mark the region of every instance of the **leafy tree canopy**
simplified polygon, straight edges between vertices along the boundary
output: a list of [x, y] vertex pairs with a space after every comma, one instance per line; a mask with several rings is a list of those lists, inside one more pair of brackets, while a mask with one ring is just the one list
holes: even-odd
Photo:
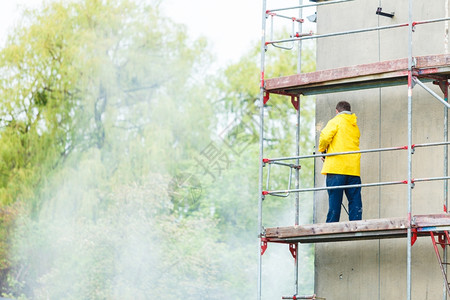
[[[204, 76], [210, 60], [206, 39], [190, 40], [184, 27], [164, 17], [159, 10], [160, 1], [106, 0], [49, 1], [40, 11], [28, 11], [0, 53], [0, 201], [2, 208], [0, 212], [0, 283], [6, 296], [21, 299], [112, 299], [126, 298], [243, 299], [253, 296], [256, 286], [256, 235], [258, 137], [259, 51], [253, 49], [237, 63], [229, 66], [214, 79]], [[266, 124], [268, 155], [293, 155], [295, 123], [291, 103], [282, 97], [272, 97]], [[269, 60], [268, 78], [294, 71], [295, 55], [280, 52]], [[290, 203], [270, 200], [265, 205], [269, 222], [275, 222]], [[311, 100], [302, 104], [302, 116], [307, 124], [312, 121]], [[302, 149], [310, 149], [309, 128], [302, 129]], [[286, 184], [288, 178], [275, 176], [274, 186]], [[310, 51], [305, 51], [306, 68], [312, 68]]]

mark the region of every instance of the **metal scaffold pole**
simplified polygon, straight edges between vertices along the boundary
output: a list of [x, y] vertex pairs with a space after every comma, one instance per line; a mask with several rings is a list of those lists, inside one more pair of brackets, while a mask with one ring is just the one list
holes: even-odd
[[[297, 98], [296, 121], [296, 155], [300, 156], [300, 124], [301, 119], [300, 112], [300, 94]], [[298, 248], [299, 244], [297, 242], [295, 246], [296, 250], [294, 276], [294, 295], [298, 295], [299, 291], [299, 271], [298, 267], [299, 265]], [[299, 201], [299, 193], [295, 193], [295, 225], [299, 225], [299, 216], [300, 212]], [[302, 57], [301, 59], [302, 51], [302, 42], [301, 39], [298, 43], [298, 52], [297, 73], [300, 74], [302, 70], [301, 67]], [[295, 168], [295, 186], [298, 190], [300, 186], [300, 179], [299, 168]], [[303, 0], [299, 0], [299, 13], [298, 18], [301, 20], [303, 17], [303, 13], [302, 8]], [[301, 33], [302, 31], [302, 22], [298, 22], [298, 32]], [[301, 164], [298, 158], [296, 162], [297, 167]]]
[[259, 141], [260, 145], [259, 158], [259, 189], [258, 214], [258, 231], [259, 237], [258, 254], [259, 258], [258, 265], [258, 274], [257, 295], [257, 299], [260, 300], [261, 299], [262, 289], [261, 287], [262, 283], [262, 249], [261, 251], [263, 229], [262, 220], [262, 203], [265, 197], [262, 195], [263, 185], [263, 164], [262, 157], [263, 159], [264, 125], [264, 73], [265, 51], [266, 47], [265, 43], [266, 9], [266, 0], [262, 0], [262, 20], [261, 43], [261, 70], [260, 87], [259, 104], [260, 108]]
[[408, 218], [407, 241], [407, 300], [411, 300], [411, 253], [412, 247], [411, 243], [412, 239], [411, 222], [412, 198], [412, 190], [413, 186], [412, 179], [412, 113], [412, 88], [413, 90], [412, 71], [413, 64], [412, 57], [412, 34], [413, 30], [412, 21], [412, 0], [409, 0], [409, 5], [408, 10], [409, 14], [408, 19], [408, 188]]
[[[448, 142], [448, 111], [447, 107], [444, 107], [444, 142]], [[448, 211], [448, 180], [445, 180], [443, 188], [444, 188], [443, 196], [444, 202], [444, 212], [447, 213]], [[444, 177], [448, 177], [448, 146], [444, 146]], [[444, 45], [446, 55], [448, 52], [448, 21], [446, 21], [445, 26]], [[444, 99], [447, 104], [448, 102], [448, 80], [446, 79], [443, 83], [441, 82], [444, 95]], [[443, 282], [443, 300], [447, 300], [447, 282]], [[445, 1], [445, 17], [448, 18], [449, 16], [449, 1]], [[444, 262], [447, 262], [448, 254], [447, 247], [444, 248], [443, 258]], [[445, 265], [445, 271], [447, 274], [447, 265]]]
[[[296, 121], [297, 125], [296, 132], [296, 153], [299, 157], [300, 153], [300, 96], [298, 96], [297, 101], [298, 101], [297, 105], [298, 105], [296, 112], [296, 117], [297, 115]], [[298, 243], [295, 244], [296, 253], [294, 265], [294, 295], [298, 295], [298, 280], [299, 276], [298, 263]], [[295, 193], [295, 225], [299, 225], [299, 216], [300, 212], [299, 201], [299, 193]], [[295, 168], [295, 186], [298, 190], [300, 186], [300, 179], [299, 168]], [[296, 165], [299, 166], [299, 159], [296, 160]], [[301, 51], [300, 54], [301, 56]]]
[[[444, 142], [448, 142], [448, 109], [444, 106]], [[448, 211], [448, 180], [444, 180], [444, 193], [443, 197], [444, 201], [444, 212], [447, 213]], [[444, 148], [444, 177], [448, 177], [448, 147], [447, 144]], [[448, 81], [447, 79], [443, 85], [444, 99], [448, 104]], [[443, 282], [443, 300], [447, 300], [447, 295], [446, 282]], [[443, 258], [444, 262], [447, 262], [447, 248], [444, 248], [444, 253]], [[445, 272], [447, 272], [447, 265], [445, 265]]]

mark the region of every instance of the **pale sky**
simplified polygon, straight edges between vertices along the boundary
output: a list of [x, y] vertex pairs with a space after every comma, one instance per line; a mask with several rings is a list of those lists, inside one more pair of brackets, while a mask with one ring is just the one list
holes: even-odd
[[[166, 14], [179, 23], [187, 24], [190, 32], [193, 36], [204, 35], [213, 43], [213, 51], [219, 61], [220, 65], [235, 61], [255, 45], [259, 47], [261, 39], [262, 29], [262, 0], [164, 0], [171, 13]], [[299, 0], [266, 0], [266, 9], [283, 8], [299, 5]], [[274, 22], [275, 26], [280, 25], [291, 30], [292, 26], [292, 21], [278, 18]], [[290, 17], [294, 17], [298, 16], [298, 10], [283, 11], [279, 13]], [[314, 13], [315, 7], [304, 8], [303, 19]], [[315, 30], [315, 25], [305, 20], [304, 25], [305, 31]], [[270, 24], [269, 20], [266, 25], [267, 34], [265, 39], [269, 39], [268, 35]], [[303, 0], [303, 4], [309, 4], [313, 2], [307, 0]]]
[[[182, 23], [188, 25], [188, 33], [194, 38], [201, 36], [206, 36], [211, 43], [211, 52], [215, 55], [219, 66], [224, 66], [229, 63], [234, 62], [252, 47], [259, 44], [261, 39], [262, 15], [262, 0], [168, 0], [164, 0], [163, 7], [165, 15], [171, 18], [178, 23]], [[1, 5], [0, 14], [0, 41], [2, 45], [5, 40], [6, 34], [11, 29], [18, 17], [19, 13], [19, 7], [37, 8], [45, 1], [50, 0], [3, 0]], [[267, 9], [282, 7], [291, 7], [299, 4], [299, 0], [267, 0]], [[304, 17], [314, 11], [307, 9], [304, 13]], [[304, 0], [305, 5], [310, 1]]]
[[27, 7], [32, 8], [37, 7], [42, 4], [42, 0], [3, 0], [0, 9], [0, 42], [3, 44], [8, 31], [14, 24], [19, 14], [19, 7]]
[[244, 53], [250, 49], [252, 45], [258, 45], [261, 37], [261, 18], [262, 0], [256, 0], [165, 0], [166, 4], [169, 8], [166, 13], [171, 18], [180, 23], [187, 24], [189, 32], [195, 37], [201, 35], [206, 36], [212, 43], [212, 50], [221, 65], [222, 64], [236, 60]]

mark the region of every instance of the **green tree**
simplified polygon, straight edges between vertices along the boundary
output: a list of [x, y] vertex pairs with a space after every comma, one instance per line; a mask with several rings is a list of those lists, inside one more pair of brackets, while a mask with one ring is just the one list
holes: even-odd
[[[209, 57], [204, 51], [207, 42], [201, 39], [192, 41], [188, 39], [185, 28], [177, 25], [159, 15], [156, 2], [151, 6], [132, 1], [91, 1], [53, 2], [38, 12], [29, 12], [23, 26], [16, 29], [1, 53], [2, 83], [0, 94], [4, 100], [0, 104], [2, 166], [0, 188], [2, 203], [7, 204], [20, 199], [30, 199], [45, 176], [72, 153], [82, 153], [87, 149], [95, 147], [102, 150], [102, 159], [108, 159], [108, 152], [124, 152], [129, 145], [157, 153], [158, 149], [152, 145], [163, 143], [161, 150], [166, 145], [175, 143], [177, 139], [185, 137], [184, 130], [194, 129], [191, 121], [185, 117], [196, 110], [207, 109], [201, 89], [187, 88], [189, 74], [200, 71], [200, 67]], [[182, 101], [184, 93], [199, 97], [199, 105], [194, 107], [192, 101]], [[194, 134], [188, 134], [182, 144], [195, 148], [195, 139], [189, 139]], [[134, 178], [148, 171], [141, 166], [134, 166]], [[208, 118], [203, 118], [199, 126], [210, 127]], [[158, 163], [150, 162], [149, 167], [161, 167]], [[165, 158], [171, 157], [172, 153], [164, 153]], [[176, 131], [166, 132], [166, 127]], [[172, 114], [174, 118], [166, 119]]]
[[[229, 66], [213, 85], [203, 77], [210, 60], [205, 39], [190, 40], [185, 28], [162, 16], [159, 11], [159, 1], [150, 2], [126, 0], [53, 1], [39, 11], [29, 11], [22, 25], [14, 31], [0, 55], [1, 78], [0, 125], [0, 197], [4, 215], [0, 215], [0, 255], [4, 276], [0, 277], [4, 295], [25, 299], [114, 299], [125, 298], [244, 299], [254, 295], [256, 281], [256, 230], [258, 147], [258, 110], [257, 106], [259, 79], [258, 50], [251, 51], [236, 64]], [[292, 107], [284, 97], [272, 97], [271, 121], [266, 124], [271, 141], [267, 155], [292, 155], [293, 141]], [[267, 73], [270, 78], [290, 72], [295, 64], [293, 56], [282, 54], [276, 57]], [[265, 205], [269, 222], [274, 223], [289, 204], [284, 201], [270, 200]], [[213, 156], [224, 164], [218, 168], [208, 160]], [[308, 149], [310, 140], [302, 135], [302, 149]], [[282, 186], [287, 180], [276, 177], [275, 184]], [[302, 102], [302, 111], [309, 111], [309, 102]], [[306, 113], [303, 118], [309, 122], [314, 114]]]
[[[80, 218], [76, 219], [59, 216], [51, 219], [43, 217], [36, 221], [25, 218], [19, 231], [20, 239], [16, 239], [16, 246], [23, 255], [20, 261], [26, 266], [28, 275], [19, 279], [25, 280], [25, 288], [15, 292], [17, 296], [22, 292], [34, 299], [154, 299], [158, 298], [211, 299], [227, 299], [221, 288], [227, 284], [222, 274], [220, 257], [222, 250], [217, 253], [210, 253], [219, 246], [226, 247], [219, 242], [214, 219], [197, 214], [179, 221], [171, 212], [172, 205], [166, 189], [168, 178], [157, 174], [150, 174], [146, 185], [126, 185], [116, 186], [111, 193], [112, 204], [106, 209], [100, 211], [95, 221], [88, 218]], [[36, 276], [35, 281], [30, 275]]]
[[[207, 97], [207, 89], [193, 81], [191, 74], [201, 74], [209, 59], [204, 39], [190, 40], [185, 29], [160, 15], [157, 0], [150, 5], [137, 1], [107, 1], [86, 0], [48, 3], [41, 11], [29, 11], [22, 26], [16, 28], [1, 53], [2, 81], [0, 111], [2, 124], [0, 150], [2, 154], [0, 197], [5, 208], [16, 202], [24, 204], [18, 224], [11, 258], [2, 268], [11, 268], [9, 285], [1, 283], [7, 294], [16, 297], [22, 295], [38, 299], [51, 295], [56, 298], [72, 297], [76, 299], [102, 299], [124, 295], [114, 292], [113, 278], [121, 269], [116, 266], [121, 260], [116, 255], [128, 247], [126, 219], [117, 217], [123, 206], [117, 187], [147, 191], [148, 201], [136, 199], [135, 214], [148, 210], [150, 214], [142, 220], [138, 215], [137, 224], [149, 228], [155, 224], [153, 219], [162, 220], [154, 234], [145, 237], [144, 247], [159, 247], [145, 242], [155, 236], [163, 240], [160, 246], [170, 248], [169, 239], [161, 236], [168, 231], [183, 232], [193, 223], [216, 224], [207, 216], [197, 215], [183, 221], [185, 226], [172, 226], [179, 214], [173, 216], [173, 199], [162, 193], [151, 194], [145, 187], [153, 180], [152, 190], [168, 186], [168, 181], [155, 180], [158, 176], [169, 177], [188, 164], [189, 153], [199, 150], [200, 141], [207, 139], [214, 120]], [[197, 256], [192, 255], [200, 273], [208, 269]], [[211, 237], [205, 236], [194, 244], [193, 249], [197, 249]], [[203, 284], [202, 280], [193, 287], [192, 295]], [[149, 276], [156, 276], [162, 270], [159, 266]], [[157, 207], [165, 204], [160, 218]], [[137, 287], [129, 285], [129, 295]], [[173, 277], [188, 280], [182, 274]], [[168, 288], [167, 282], [158, 289]], [[58, 279], [71, 278], [64, 283]], [[115, 216], [121, 222], [113, 223]], [[143, 290], [143, 296], [151, 289]]]

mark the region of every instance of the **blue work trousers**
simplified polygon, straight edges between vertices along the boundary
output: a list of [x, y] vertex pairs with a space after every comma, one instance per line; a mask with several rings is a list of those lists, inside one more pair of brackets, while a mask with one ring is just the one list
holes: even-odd
[[[348, 204], [349, 220], [351, 221], [358, 220], [362, 220], [362, 208], [361, 191], [361, 187], [355, 187], [357, 188], [352, 188], [332, 189], [328, 190], [329, 200], [329, 209], [326, 222], [339, 222], [342, 202], [343, 198], [343, 192], [345, 191], [346, 196], [348, 200]], [[327, 187], [338, 186], [350, 185], [354, 185], [361, 184], [361, 180], [359, 176], [344, 175], [336, 174], [327, 174], [326, 181]]]

